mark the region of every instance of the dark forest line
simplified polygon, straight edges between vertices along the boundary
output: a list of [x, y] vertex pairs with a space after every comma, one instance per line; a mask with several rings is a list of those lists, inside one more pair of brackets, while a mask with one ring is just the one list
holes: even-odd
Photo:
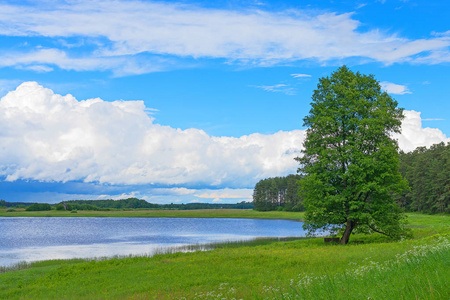
[[[450, 213], [450, 144], [441, 143], [433, 145], [429, 148], [423, 147], [418, 147], [414, 151], [406, 153], [400, 151], [400, 171], [402, 175], [409, 183], [410, 190], [400, 195], [395, 195], [395, 198], [399, 205], [408, 212], [439, 213]], [[294, 211], [303, 211], [302, 199], [299, 193], [299, 185], [301, 185], [301, 175], [290, 175], [286, 177], [267, 178], [259, 181], [255, 186], [253, 195], [254, 209], [261, 211], [279, 210]]]
[[407, 179], [411, 189], [400, 197], [398, 201], [401, 206], [407, 211], [415, 211], [427, 213], [450, 213], [450, 143], [447, 144], [443, 143], [433, 145], [429, 148], [423, 147], [417, 147], [414, 151], [407, 153], [400, 152], [400, 171], [403, 177]]
[[166, 210], [184, 210], [207, 209], [253, 209], [253, 203], [244, 201], [234, 204], [212, 203], [206, 203], [170, 204], [158, 204], [150, 203], [144, 200], [135, 198], [127, 198], [129, 199], [111, 200], [113, 199], [101, 200], [72, 200], [50, 205], [46, 203], [8, 202], [0, 199], [0, 207], [11, 208], [25, 208], [29, 211], [38, 211], [55, 209], [58, 210], [66, 210], [70, 211], [75, 210], [87, 210], [98, 211], [116, 209], [143, 209]]

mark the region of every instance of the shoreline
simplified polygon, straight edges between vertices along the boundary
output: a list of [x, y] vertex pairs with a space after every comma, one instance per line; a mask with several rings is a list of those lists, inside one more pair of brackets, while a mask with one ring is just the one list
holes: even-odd
[[8, 265], [0, 265], [0, 274], [4, 273], [33, 268], [42, 264], [59, 264], [64, 263], [68, 264], [84, 262], [90, 262], [94, 261], [98, 262], [116, 259], [120, 260], [130, 258], [150, 258], [159, 255], [168, 255], [178, 253], [200, 252], [211, 251], [217, 249], [227, 249], [243, 247], [252, 247], [272, 244], [278, 242], [285, 242], [309, 239], [313, 237], [299, 236], [294, 236], [290, 237], [258, 237], [249, 239], [235, 240], [229, 240], [196, 244], [177, 245], [157, 248], [147, 253], [135, 254], [123, 254], [107, 256], [78, 257], [68, 258], [63, 258], [47, 259], [28, 261], [24, 260]]
[[302, 221], [304, 216], [304, 212], [300, 212], [270, 211], [264, 212], [247, 209], [210, 209], [188, 210], [122, 210], [100, 211], [78, 211], [75, 213], [68, 211], [58, 211], [54, 210], [48, 211], [26, 211], [23, 209], [18, 209], [13, 212], [7, 212], [6, 209], [0, 209], [0, 217], [129, 217], [152, 218], [230, 218], [253, 219], [272, 219], [293, 220]]

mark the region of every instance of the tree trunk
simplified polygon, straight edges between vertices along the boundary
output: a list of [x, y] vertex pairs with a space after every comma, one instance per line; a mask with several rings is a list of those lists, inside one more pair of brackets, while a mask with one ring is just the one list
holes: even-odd
[[345, 229], [342, 237], [340, 241], [341, 244], [347, 244], [349, 240], [351, 233], [355, 226], [355, 222], [351, 221], [352, 220], [347, 220], [346, 228]]

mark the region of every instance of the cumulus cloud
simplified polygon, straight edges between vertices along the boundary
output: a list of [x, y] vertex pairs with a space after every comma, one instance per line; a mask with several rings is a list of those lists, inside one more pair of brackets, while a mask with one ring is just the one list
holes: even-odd
[[113, 195], [115, 196], [107, 195], [101, 195], [96, 198], [98, 199], [108, 199], [117, 200], [131, 198], [136, 198], [139, 193], [140, 192], [132, 192], [130, 193], [123, 193], [119, 195]]
[[[83, 181], [87, 183], [103, 183], [115, 185], [158, 185], [166, 188], [152, 190], [149, 194], [179, 196], [188, 195], [204, 199], [246, 198], [256, 182], [263, 178], [296, 173], [297, 163], [292, 159], [299, 155], [305, 135], [304, 130], [282, 131], [268, 135], [256, 133], [240, 137], [216, 137], [194, 128], [183, 130], [156, 124], [141, 101], [121, 101], [107, 102], [97, 98], [79, 101], [70, 95], [58, 95], [34, 82], [25, 82], [0, 100], [0, 175], [5, 181], [32, 180], [47, 182], [64, 182]], [[401, 149], [409, 151], [418, 146], [426, 146], [443, 141], [450, 141], [439, 129], [422, 128], [420, 112], [405, 111], [406, 117], [402, 125], [403, 133], [397, 136]], [[226, 188], [243, 189], [233, 191], [229, 190], [203, 191], [195, 190], [199, 186], [214, 189]], [[132, 190], [126, 195], [133, 195]]]
[[[16, 52], [0, 55], [2, 65], [28, 67], [43, 71], [55, 66], [69, 70], [111, 70], [117, 75], [137, 74], [162, 70], [175, 65], [168, 57], [185, 58], [219, 58], [231, 63], [235, 62], [253, 65], [270, 65], [306, 59], [322, 61], [359, 57], [389, 64], [399, 62], [438, 63], [448, 61], [450, 41], [448, 34], [436, 34], [427, 39], [413, 40], [382, 32], [376, 28], [366, 31], [360, 29], [361, 23], [350, 13], [319, 12], [310, 10], [292, 10], [273, 12], [251, 9], [245, 11], [205, 8], [199, 6], [168, 2], [104, 0], [91, 1], [82, 0], [67, 2], [63, 1], [53, 2], [49, 5], [42, 4], [25, 6], [14, 4], [0, 4], [0, 34], [7, 36], [56, 38], [61, 47], [56, 49], [54, 44], [49, 45], [52, 49], [41, 49], [29, 44], [24, 52]], [[82, 42], [73, 43], [68, 41], [75, 38]]]
[[[121, 101], [107, 102], [97, 98], [79, 101], [70, 95], [62, 96], [33, 82], [26, 82], [0, 100], [0, 175], [11, 181], [22, 179], [64, 182], [78, 180], [103, 183], [136, 185], [145, 184], [184, 185], [205, 185], [213, 187], [252, 187], [258, 179], [266, 177], [295, 172], [297, 166], [293, 159], [301, 146], [305, 133], [300, 130], [285, 132], [281, 131], [271, 135], [255, 134], [239, 137], [216, 137], [207, 135], [204, 131], [194, 128], [182, 130], [153, 123], [154, 119], [146, 113], [146, 109], [142, 101]], [[181, 193], [190, 192], [186, 190], [177, 190]]]
[[411, 111], [404, 111], [405, 118], [402, 123], [402, 133], [394, 136], [398, 140], [400, 149], [406, 152], [411, 151], [420, 146], [424, 146], [428, 147], [434, 144], [442, 142], [450, 142], [450, 138], [447, 137], [441, 130], [434, 128], [423, 128], [422, 125], [421, 112]]
[[203, 190], [199, 190], [194, 196], [201, 199], [196, 199], [202, 202], [208, 202], [212, 199], [213, 204], [219, 202], [226, 203], [234, 203], [242, 201], [252, 201], [253, 189], [236, 189], [224, 188], [226, 189], [214, 190], [209, 190], [207, 189]]
[[400, 85], [393, 83], [388, 82], [386, 81], [382, 81], [384, 82], [380, 82], [381, 88], [384, 90], [388, 93], [393, 94], [403, 95], [404, 94], [411, 94], [411, 93], [405, 85]]
[[22, 81], [21, 80], [13, 79], [0, 79], [0, 96], [2, 96], [4, 95], [8, 92], [12, 90], [22, 83]]

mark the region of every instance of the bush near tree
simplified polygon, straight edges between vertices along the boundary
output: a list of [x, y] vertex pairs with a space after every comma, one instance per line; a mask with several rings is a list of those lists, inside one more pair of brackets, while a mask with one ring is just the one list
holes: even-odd
[[26, 211], [47, 211], [51, 210], [51, 205], [47, 203], [36, 203], [31, 205], [26, 208]]

